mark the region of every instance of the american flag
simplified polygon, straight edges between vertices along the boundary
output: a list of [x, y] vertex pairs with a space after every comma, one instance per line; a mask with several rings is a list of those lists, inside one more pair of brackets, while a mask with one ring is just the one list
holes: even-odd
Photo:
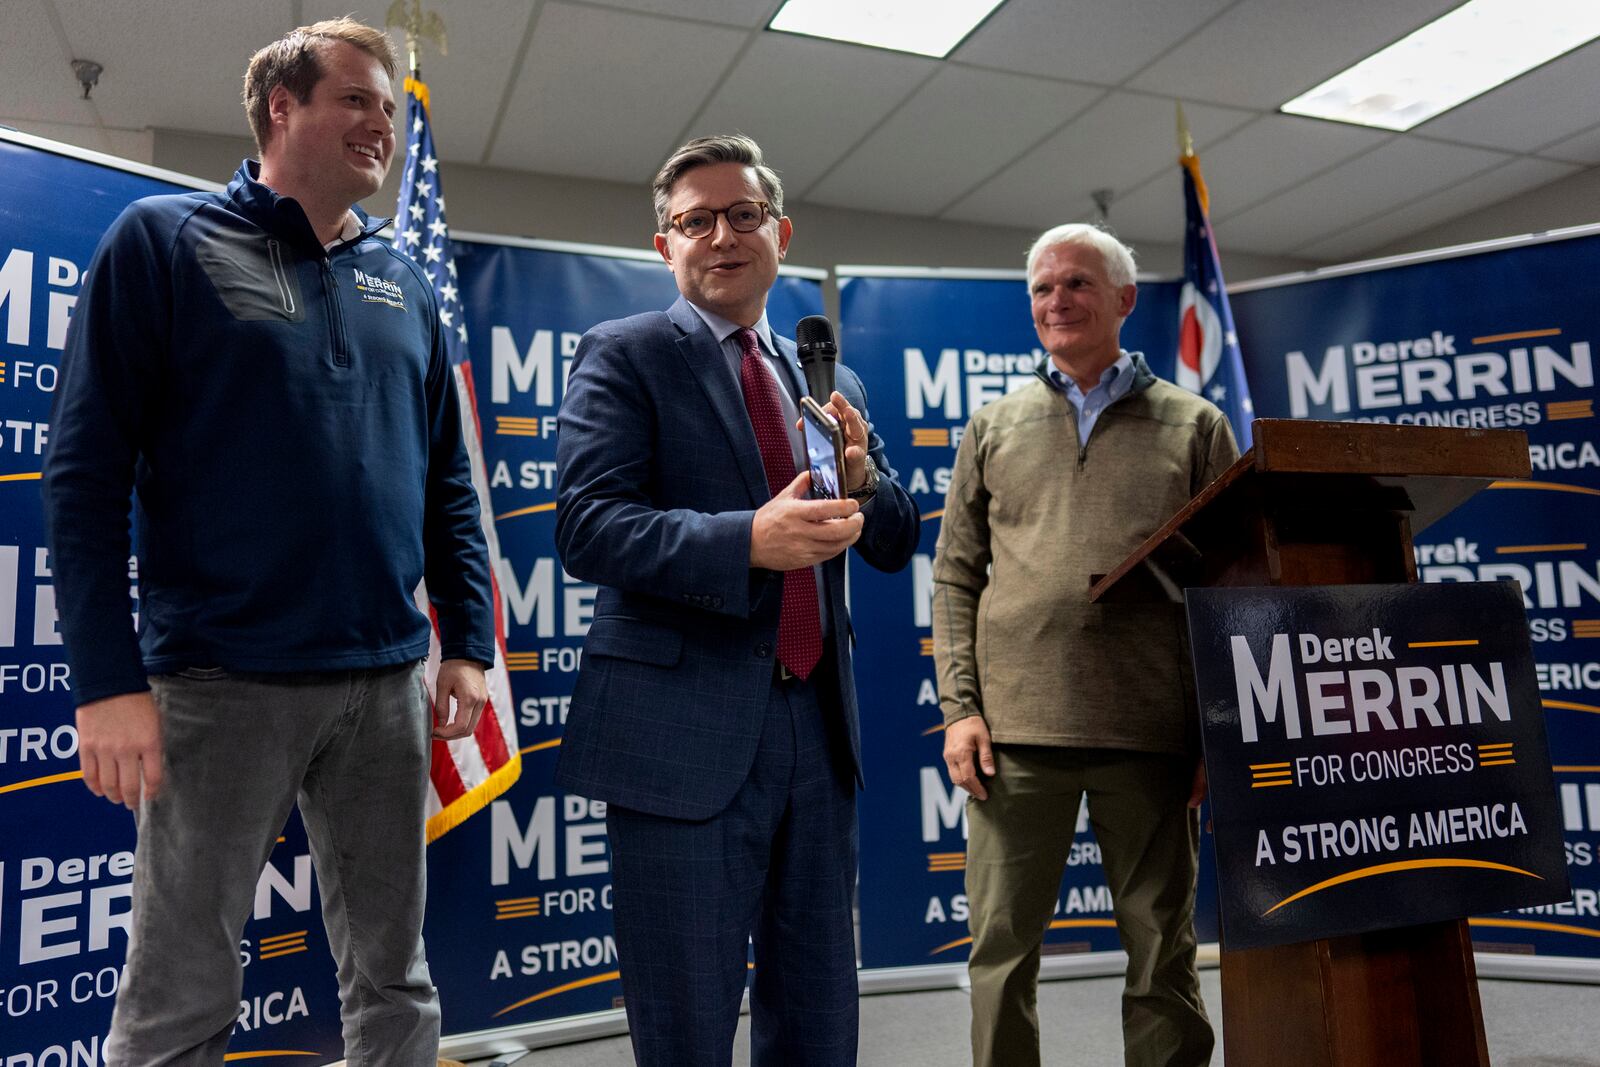
[[1237, 336], [1208, 215], [1208, 194], [1201, 174], [1198, 156], [1186, 150], [1179, 160], [1183, 171], [1186, 211], [1184, 283], [1180, 299], [1179, 349], [1175, 375], [1177, 384], [1202, 395], [1218, 406], [1228, 417], [1241, 451], [1251, 447], [1251, 421], [1254, 417]]
[[[452, 256], [436, 152], [428, 116], [428, 88], [410, 76], [405, 80], [407, 148], [395, 225], [395, 249], [412, 257], [423, 269], [434, 289], [461, 410], [461, 422], [489, 552], [496, 625], [496, 661], [487, 673], [488, 701], [474, 735], [452, 742], [433, 740], [430, 773], [432, 788], [428, 806], [427, 841], [432, 841], [495, 799], [517, 780], [521, 769], [513, 704], [506, 666], [504, 619], [498, 581], [500, 552], [493, 520], [467, 343], [468, 335], [455, 260]], [[430, 694], [434, 693], [440, 658], [437, 622], [429, 607], [425, 587], [418, 586], [417, 603], [435, 619], [426, 676]]]

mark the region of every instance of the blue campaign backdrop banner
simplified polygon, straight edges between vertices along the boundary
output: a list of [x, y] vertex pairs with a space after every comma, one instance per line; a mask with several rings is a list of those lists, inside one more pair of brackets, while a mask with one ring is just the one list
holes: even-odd
[[[1028, 382], [1040, 356], [1022, 272], [979, 277], [841, 268], [841, 360], [857, 371], [867, 388], [871, 417], [904, 486], [915, 496], [925, 521], [913, 566], [895, 575], [850, 563], [852, 616], [861, 643], [856, 656], [867, 788], [861, 799], [860, 925], [863, 967], [874, 968], [964, 962], [969, 946], [964, 878], [966, 823], [962, 793], [950, 785], [941, 757], [943, 736], [931, 655], [931, 567], [948, 480], [961, 432], [975, 409]], [[1074, 841], [1046, 951], [1056, 953], [1115, 950], [1119, 947], [1097, 848], [1081, 808]], [[1122, 333], [1125, 348], [1144, 351], [1156, 373], [1170, 377], [1177, 351], [1178, 284], [1141, 283], [1138, 302]]]
[[[429, 962], [441, 994], [447, 1032], [458, 1033], [541, 1021], [620, 1006], [620, 979], [610, 920], [609, 859], [602, 806], [564, 793], [553, 785], [555, 761], [596, 587], [571, 580], [562, 570], [554, 548], [556, 418], [572, 357], [582, 333], [600, 321], [669, 306], [678, 294], [671, 275], [655, 254], [633, 258], [528, 242], [493, 243], [488, 239], [455, 241], [454, 253], [466, 302], [478, 410], [504, 566], [499, 576], [508, 631], [507, 647], [524, 769], [520, 780], [504, 796], [430, 847]], [[798, 318], [822, 312], [821, 285], [816, 277], [784, 274], [769, 296], [768, 313], [773, 330], [791, 337]]]
[[1518, 580], [1524, 591], [1564, 830], [1573, 897], [1569, 902], [1470, 920], [1478, 949], [1600, 959], [1600, 554], [1600, 454], [1596, 445], [1594, 365], [1591, 346], [1600, 335], [1600, 304], [1594, 298], [1594, 278], [1600, 271], [1600, 236], [1589, 234], [1423, 261], [1294, 284], [1235, 291], [1232, 304], [1258, 415], [1524, 430], [1530, 441], [1531, 479], [1496, 483], [1440, 522], [1413, 535], [1422, 582]]

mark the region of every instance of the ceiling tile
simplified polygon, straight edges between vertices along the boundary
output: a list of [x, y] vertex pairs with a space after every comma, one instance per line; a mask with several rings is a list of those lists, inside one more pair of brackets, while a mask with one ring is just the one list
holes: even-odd
[[1274, 110], [1288, 100], [1375, 51], [1407, 35], [1456, 5], [1462, 0], [1394, 0], [1356, 5], [1298, 0], [1242, 0], [1129, 83], [1129, 87], [1196, 100]]
[[856, 46], [787, 35], [763, 34], [755, 41], [696, 120], [691, 135], [739, 131], [755, 138], [784, 180], [789, 197], [798, 198], [939, 65], [931, 59], [869, 50]]
[[[420, 60], [423, 76], [430, 89], [430, 118], [441, 159], [476, 163], [481, 161], [507, 81], [516, 76], [515, 62], [533, 7], [524, 0], [470, 0], [470, 6], [455, 0], [449, 3], [427, 3], [424, 9], [440, 11], [445, 23], [448, 54], [441, 55], [434, 45], [424, 41]], [[303, 0], [302, 16], [307, 22], [349, 14], [376, 27], [384, 24], [390, 4], [386, 0]], [[401, 66], [406, 64], [401, 30], [389, 30], [401, 53]], [[395, 89], [398, 97], [402, 90], [398, 80]]]
[[[1062, 220], [1068, 206], [1086, 204], [1095, 189], [1130, 190], [1176, 164], [1175, 115], [1172, 100], [1138, 94], [1112, 92], [1054, 136], [945, 212], [942, 217], [996, 224], [1046, 226]], [[1197, 145], [1202, 149], [1251, 120], [1250, 112], [1197, 105], [1184, 108]]]
[[[1035, 78], [947, 66], [808, 194], [808, 199], [828, 204], [919, 215], [933, 215], [1011, 162], [1038, 140], [1094, 102], [1101, 90]], [[952, 139], [959, 139], [960, 152], [952, 152]]]
[[82, 91], [70, 67], [71, 58], [93, 58], [105, 63], [100, 57], [82, 53], [77, 57], [66, 54], [45, 9], [46, 0], [13, 0], [0, 4], [0, 40], [4, 41], [5, 59], [0, 77], [0, 106], [9, 117], [40, 122], [94, 124], [94, 106], [81, 99]]
[[1181, 243], [1184, 237], [1185, 217], [1180, 169], [1174, 159], [1172, 166], [1128, 196], [1114, 198], [1109, 208], [1107, 220], [1109, 227], [1122, 239], [1129, 242]]
[[[492, 165], [636, 183], [647, 182], [672, 146], [682, 124], [694, 115], [746, 38], [742, 31], [548, 1], [540, 12], [532, 43], [489, 161]], [[683, 63], [670, 60], [678, 56], [712, 57], [710, 62]]]
[[1008, 0], [951, 57], [954, 61], [1106, 85], [1120, 84], [1218, 12], [1226, 8], [1231, 0], [1145, 0], [1130, 4], [1100, 4], [1085, 0]]
[[1416, 134], [1522, 152], [1557, 142], [1591, 126], [1600, 114], [1600, 40], [1555, 60], [1415, 128]]
[[1596, 125], [1582, 133], [1541, 150], [1540, 155], [1562, 160], [1590, 164], [1600, 164], [1600, 125]]
[[[1201, 151], [1202, 171], [1209, 191], [1211, 218], [1223, 219], [1390, 139], [1390, 134], [1343, 125], [1272, 114], [1258, 119]], [[1153, 180], [1115, 201], [1110, 216], [1118, 232], [1128, 239], [1172, 241], [1182, 240], [1184, 221], [1181, 177], [1176, 163]]]
[[765, 26], [777, 9], [775, 3], [753, 3], [748, 0], [594, 0], [606, 6], [679, 18], [746, 27]]
[[1360, 154], [1373, 149], [1392, 138], [1387, 132], [1284, 115], [1268, 115], [1206, 149], [1201, 157], [1213, 217], [1224, 218]]
[[1409, 235], [1529, 191], [1576, 172], [1580, 167], [1544, 160], [1523, 158], [1518, 159], [1454, 186], [1431, 195], [1420, 201], [1353, 227], [1345, 228], [1300, 250], [1301, 254], [1324, 260], [1347, 261], [1368, 255], [1371, 251]]
[[214, 0], [138, 0], [121, 3], [91, 3], [80, 0], [53, 0], [71, 46], [79, 56], [101, 62], [107, 69], [94, 96], [100, 117], [108, 125], [133, 129], [156, 126], [238, 135], [249, 133], [240, 98], [242, 76], [252, 53], [293, 27], [288, 0], [231, 6], [226, 17], [220, 17]]
[[1250, 251], [1278, 254], [1295, 254], [1308, 243], [1392, 209], [1423, 200], [1427, 195], [1508, 160], [1505, 154], [1482, 149], [1455, 146], [1414, 137], [1398, 136], [1394, 140], [1241, 213], [1216, 221], [1214, 231], [1219, 247], [1233, 246]]

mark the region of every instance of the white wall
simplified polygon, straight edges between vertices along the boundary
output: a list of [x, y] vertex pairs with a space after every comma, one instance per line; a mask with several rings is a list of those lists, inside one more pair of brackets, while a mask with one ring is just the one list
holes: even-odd
[[1430, 249], [1600, 222], [1600, 168], [1591, 168], [1464, 216], [1386, 244], [1372, 251], [1366, 258]]

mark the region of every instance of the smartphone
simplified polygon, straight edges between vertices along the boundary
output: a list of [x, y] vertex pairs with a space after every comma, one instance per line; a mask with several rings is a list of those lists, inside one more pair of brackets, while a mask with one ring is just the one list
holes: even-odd
[[805, 443], [811, 475], [813, 499], [839, 499], [843, 497], [844, 478], [844, 444], [841, 429], [836, 419], [811, 396], [802, 396], [800, 400]]

